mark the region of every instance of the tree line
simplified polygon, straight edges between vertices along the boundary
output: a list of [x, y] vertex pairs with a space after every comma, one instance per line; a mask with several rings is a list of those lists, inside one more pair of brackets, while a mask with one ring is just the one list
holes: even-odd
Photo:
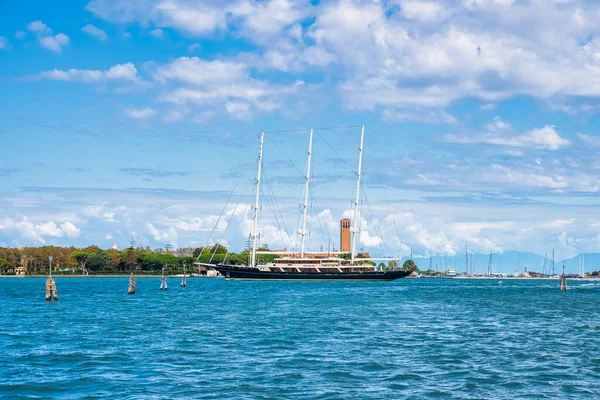
[[50, 264], [49, 256], [53, 257], [52, 265], [53, 273], [79, 274], [84, 273], [92, 274], [113, 273], [145, 272], [150, 273], [160, 271], [164, 268], [170, 273], [181, 273], [185, 262], [188, 272], [194, 268], [193, 263], [197, 261], [204, 263], [219, 263], [225, 260], [229, 263], [238, 265], [246, 263], [248, 259], [248, 252], [237, 253], [230, 253], [228, 249], [220, 244], [205, 248], [181, 248], [171, 251], [164, 249], [151, 249], [147, 247], [128, 248], [123, 250], [113, 249], [102, 249], [97, 246], [89, 246], [84, 248], [49, 246], [17, 248], [0, 248], [0, 274], [15, 274], [18, 267], [27, 267], [27, 274], [35, 274], [48, 273]]

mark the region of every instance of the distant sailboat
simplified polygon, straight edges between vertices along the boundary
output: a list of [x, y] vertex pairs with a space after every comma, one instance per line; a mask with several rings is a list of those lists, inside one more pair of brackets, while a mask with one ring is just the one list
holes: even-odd
[[182, 280], [180, 286], [182, 287], [186, 287], [186, 264], [184, 261], [183, 266], [183, 275]]

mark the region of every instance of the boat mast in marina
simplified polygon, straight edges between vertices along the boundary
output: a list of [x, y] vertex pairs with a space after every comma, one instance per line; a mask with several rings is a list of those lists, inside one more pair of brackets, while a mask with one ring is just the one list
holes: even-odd
[[354, 211], [353, 226], [351, 234], [352, 234], [351, 257], [351, 261], [353, 264], [355, 260], [356, 248], [356, 238], [358, 231], [358, 211], [359, 203], [360, 185], [362, 165], [363, 146], [364, 140], [364, 132], [366, 126], [362, 125], [361, 130], [361, 134], [359, 150], [359, 160], [358, 164], [357, 177], [356, 194], [354, 202]]
[[465, 271], [467, 274], [468, 276], [469, 272], [468, 256], [468, 252], [467, 245], [465, 245]]
[[311, 165], [312, 152], [313, 138], [313, 130], [311, 127], [310, 131], [309, 142], [308, 157], [305, 181], [303, 212], [302, 225], [302, 229], [298, 232], [301, 236], [301, 250], [300, 255], [303, 259], [305, 255], [306, 239], [306, 227], [308, 206], [309, 192], [310, 175]]
[[264, 136], [264, 132], [261, 132], [260, 138], [260, 142], [258, 162], [258, 166], [256, 184], [256, 192], [254, 210], [253, 226], [252, 235], [252, 253], [251, 258], [250, 267], [256, 267], [256, 260], [257, 242], [259, 235], [257, 231], [258, 229], [259, 206], [260, 194], [261, 175], [263, 154]]

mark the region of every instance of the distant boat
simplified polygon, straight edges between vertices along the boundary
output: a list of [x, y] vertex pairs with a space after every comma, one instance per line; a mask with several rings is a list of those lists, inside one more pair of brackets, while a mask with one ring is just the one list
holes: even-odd
[[[222, 263], [216, 264], [199, 264], [213, 268], [222, 274], [228, 280], [238, 279], [243, 280], [360, 280], [389, 281], [406, 277], [411, 274], [412, 269], [378, 269], [371, 261], [380, 261], [384, 259], [364, 258], [358, 258], [356, 250], [358, 215], [364, 132], [364, 125], [361, 132], [354, 213], [353, 227], [351, 231], [351, 248], [349, 260], [339, 257], [340, 253], [327, 254], [324, 258], [322, 253], [311, 256], [306, 250], [305, 240], [308, 233], [306, 229], [310, 179], [311, 175], [310, 168], [311, 163], [313, 130], [311, 128], [310, 133], [307, 168], [305, 182], [302, 225], [299, 231], [301, 238], [301, 250], [297, 252], [281, 252], [257, 251], [258, 227], [260, 204], [260, 192], [263, 151], [264, 133], [261, 132], [255, 195], [255, 202], [253, 212], [252, 247], [249, 265], [234, 265]], [[274, 254], [279, 256], [269, 263], [257, 264], [256, 254]]]
[[448, 278], [453, 278], [458, 276], [455, 270], [449, 267], [446, 271], [445, 273], [445, 277]]

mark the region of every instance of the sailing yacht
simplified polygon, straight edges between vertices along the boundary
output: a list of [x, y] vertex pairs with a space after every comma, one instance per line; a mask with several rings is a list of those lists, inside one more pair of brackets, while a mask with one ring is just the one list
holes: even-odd
[[[371, 262], [391, 259], [359, 258], [356, 251], [356, 242], [358, 231], [357, 223], [364, 137], [364, 124], [361, 130], [356, 190], [356, 195], [354, 201], [354, 217], [351, 232], [351, 251], [349, 260], [342, 258], [340, 252], [326, 254], [306, 252], [307, 220], [313, 136], [313, 129], [310, 130], [308, 158], [305, 180], [302, 227], [298, 232], [301, 237], [301, 247], [300, 252], [281, 252], [261, 251], [257, 250], [259, 212], [260, 208], [260, 189], [263, 154], [264, 132], [260, 134], [260, 142], [256, 183], [255, 203], [253, 209], [252, 247], [249, 265], [213, 264], [204, 264], [220, 272], [226, 279], [233, 280], [365, 280], [388, 281], [406, 277], [411, 274], [412, 270], [398, 269], [377, 269]], [[275, 254], [279, 256], [271, 262], [258, 264], [256, 259], [258, 254]]]

